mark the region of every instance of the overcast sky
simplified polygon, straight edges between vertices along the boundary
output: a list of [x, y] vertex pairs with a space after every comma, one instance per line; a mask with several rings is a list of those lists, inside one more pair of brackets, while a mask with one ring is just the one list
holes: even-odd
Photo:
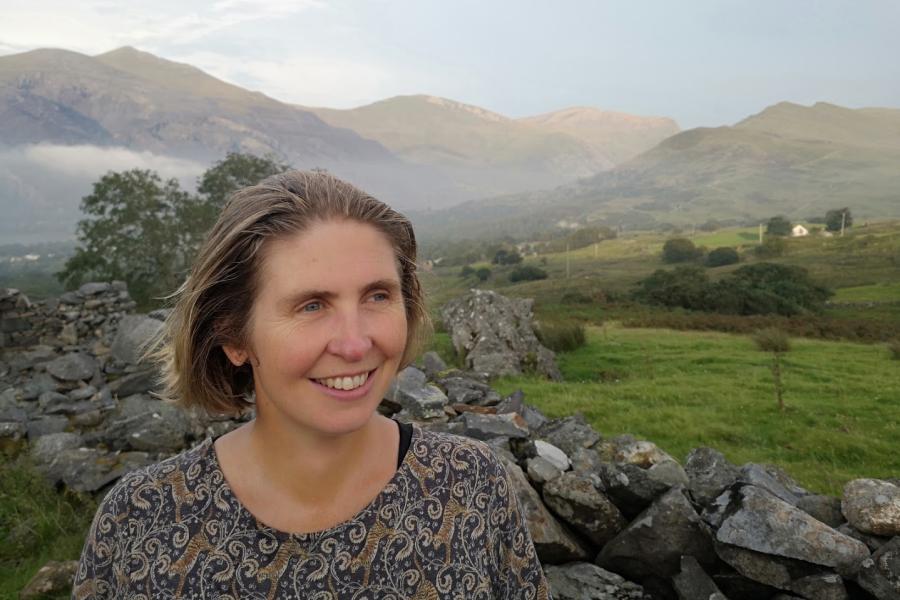
[[121, 0], [3, 0], [0, 10], [0, 55], [56, 46], [93, 55], [128, 44], [172, 60], [190, 63], [220, 78], [285, 101], [308, 105], [348, 108], [399, 94], [426, 93], [474, 104], [515, 118], [574, 106], [589, 106], [638, 114], [671, 116], [684, 128], [730, 124], [783, 99], [808, 105], [820, 100], [848, 106], [900, 106], [900, 0], [500, 0], [334, 0], [251, 0], [130, 2]]

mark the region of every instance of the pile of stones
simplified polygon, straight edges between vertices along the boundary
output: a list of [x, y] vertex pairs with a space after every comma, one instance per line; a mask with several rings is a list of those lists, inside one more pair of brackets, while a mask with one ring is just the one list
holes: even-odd
[[[639, 600], [781, 600], [900, 599], [900, 480], [858, 479], [847, 484], [841, 499], [810, 493], [777, 468], [758, 464], [732, 465], [714, 448], [696, 448], [681, 463], [649, 441], [627, 435], [605, 438], [579, 415], [550, 419], [526, 402], [521, 391], [503, 397], [490, 386], [488, 376], [478, 370], [449, 368], [435, 353], [427, 353], [419, 365], [401, 371], [379, 408], [382, 413], [431, 429], [467, 436], [488, 443], [505, 464], [556, 600]], [[239, 425], [239, 421], [202, 419], [152, 398], [156, 374], [140, 361], [140, 345], [159, 331], [162, 315], [119, 315], [116, 329], [77, 339], [76, 343], [38, 344], [5, 353], [0, 374], [0, 447], [25, 449], [49, 481], [77, 490], [100, 494], [125, 472], [165, 457]], [[41, 592], [70, 580], [71, 563], [48, 564], [27, 588]]]

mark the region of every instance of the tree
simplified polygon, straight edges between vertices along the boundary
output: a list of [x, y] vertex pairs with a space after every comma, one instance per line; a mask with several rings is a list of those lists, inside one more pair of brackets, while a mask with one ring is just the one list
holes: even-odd
[[477, 279], [481, 282], [485, 281], [489, 278], [491, 274], [491, 270], [486, 267], [480, 267], [475, 271], [475, 275]]
[[663, 247], [662, 257], [664, 262], [669, 263], [687, 262], [695, 260], [699, 258], [703, 255], [703, 250], [695, 246], [693, 242], [685, 238], [673, 238], [666, 241]]
[[672, 270], [657, 270], [648, 277], [640, 281], [634, 295], [637, 300], [651, 304], [658, 304], [671, 307], [679, 307], [695, 310], [705, 309], [707, 293], [709, 286], [709, 279], [701, 268], [692, 265], [676, 267]]
[[464, 265], [460, 272], [460, 277], [467, 278], [475, 274], [475, 269], [469, 265]]
[[842, 230], [842, 220], [845, 228], [852, 226], [853, 221], [851, 211], [846, 207], [827, 211], [825, 218], [826, 230], [833, 232], [837, 232]]
[[782, 237], [790, 235], [792, 230], [792, 223], [783, 216], [779, 215], [769, 219], [766, 229], [766, 234], [772, 236], [780, 236]]
[[782, 367], [782, 356], [791, 349], [788, 336], [781, 330], [774, 328], [769, 328], [758, 331], [754, 336], [754, 341], [758, 349], [765, 352], [771, 352], [773, 357], [772, 369], [776, 400], [779, 408], [783, 412], [785, 409], [783, 398]]
[[501, 249], [497, 251], [492, 259], [492, 264], [507, 265], [517, 264], [522, 262], [522, 256], [515, 250]]
[[509, 280], [514, 283], [521, 281], [530, 281], [546, 279], [548, 276], [547, 272], [537, 266], [531, 265], [521, 265], [512, 270], [509, 276]]
[[78, 222], [77, 233], [80, 245], [56, 277], [70, 289], [88, 280], [124, 280], [133, 298], [142, 306], [176, 289], [188, 267], [190, 258], [180, 240], [178, 217], [191, 202], [190, 196], [179, 188], [178, 182], [174, 179], [163, 182], [157, 173], [146, 170], [133, 169], [129, 171], [107, 174], [94, 184], [92, 193], [81, 200], [81, 211], [89, 217]]
[[735, 264], [739, 262], [739, 255], [736, 249], [729, 247], [718, 247], [710, 252], [707, 257], [706, 261], [707, 267], [715, 267]]

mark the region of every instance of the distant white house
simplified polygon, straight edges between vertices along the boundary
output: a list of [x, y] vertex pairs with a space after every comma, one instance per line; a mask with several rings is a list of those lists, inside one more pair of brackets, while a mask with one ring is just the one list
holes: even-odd
[[809, 231], [803, 226], [798, 224], [792, 228], [791, 237], [801, 237], [809, 235]]

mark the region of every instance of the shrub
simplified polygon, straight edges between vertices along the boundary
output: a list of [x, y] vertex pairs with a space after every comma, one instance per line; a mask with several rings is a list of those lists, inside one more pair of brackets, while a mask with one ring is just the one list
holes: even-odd
[[475, 269], [469, 265], [462, 266], [460, 273], [460, 277], [467, 278], [475, 274]]
[[694, 266], [682, 266], [671, 270], [657, 270], [647, 278], [638, 282], [638, 288], [634, 294], [635, 299], [647, 303], [698, 310], [705, 308], [705, 300], [709, 283], [708, 278], [701, 268]]
[[837, 209], [833, 209], [826, 212], [825, 219], [825, 223], [827, 231], [836, 232], [841, 231], [842, 221], [844, 221], [844, 227], [847, 228], [851, 227], [853, 222], [852, 216], [848, 207]]
[[784, 217], [779, 215], [771, 218], [767, 223], [766, 234], [770, 236], [787, 236], [791, 234], [792, 228], [791, 222]]
[[888, 341], [888, 349], [890, 353], [893, 360], [900, 360], [900, 338], [899, 338]]
[[774, 353], [784, 353], [790, 351], [790, 345], [789, 338], [783, 330], [771, 327], [756, 332], [753, 337], [755, 343], [759, 350]]
[[592, 304], [592, 298], [580, 291], [567, 291], [561, 296], [560, 302], [564, 304]]
[[500, 249], [495, 254], [492, 260], [492, 264], [505, 265], [509, 265], [521, 263], [523, 259], [521, 255], [515, 250]]
[[586, 338], [584, 325], [578, 322], [568, 321], [561, 321], [557, 322], [540, 322], [535, 330], [536, 335], [543, 345], [555, 352], [569, 352], [585, 345]]
[[508, 279], [512, 282], [542, 280], [547, 278], [548, 276], [547, 272], [537, 266], [531, 265], [524, 265], [516, 267], [510, 274]]
[[783, 239], [779, 237], [767, 237], [763, 243], [754, 248], [754, 253], [761, 258], [773, 258], [781, 256], [787, 251], [787, 242]]
[[491, 274], [491, 270], [486, 267], [480, 267], [475, 271], [475, 275], [480, 282], [484, 282], [489, 278]]
[[735, 264], [739, 262], [739, 255], [736, 249], [729, 247], [718, 247], [710, 252], [706, 260], [706, 265], [709, 267], [715, 267]]
[[662, 257], [664, 262], [669, 263], [687, 262], [695, 260], [702, 256], [703, 250], [695, 246], [693, 242], [685, 238], [673, 238], [666, 241], [663, 247]]

